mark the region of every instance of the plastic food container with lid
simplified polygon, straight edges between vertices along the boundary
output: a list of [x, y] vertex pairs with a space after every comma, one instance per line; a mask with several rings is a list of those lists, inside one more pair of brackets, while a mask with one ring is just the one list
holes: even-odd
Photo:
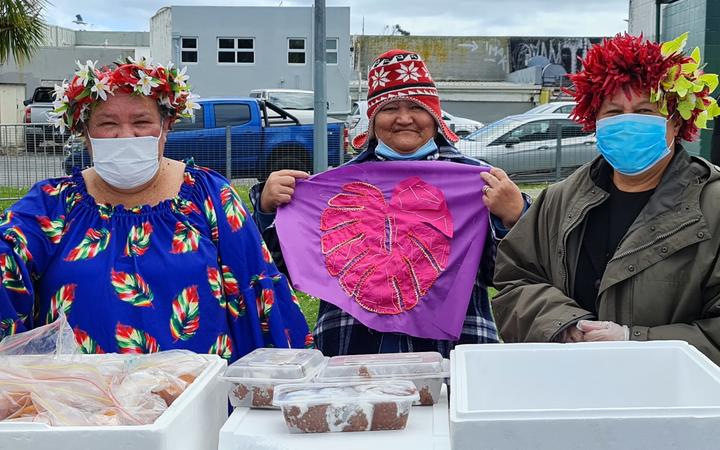
[[305, 383], [312, 380], [327, 361], [320, 351], [313, 349], [259, 348], [239, 359], [229, 366], [224, 373], [223, 379], [234, 384], [229, 393], [229, 399], [232, 407], [245, 406], [256, 408], [277, 408], [272, 405], [273, 393], [276, 386], [289, 383]]
[[340, 356], [332, 357], [317, 378], [317, 382], [353, 382], [377, 380], [408, 380], [414, 382], [419, 394], [419, 398], [416, 404], [423, 405], [433, 405], [438, 401], [445, 378], [449, 377], [449, 361], [443, 358], [441, 354], [436, 352], [416, 352], [412, 353], [396, 353]]
[[281, 408], [287, 425], [291, 432], [307, 433], [398, 430], [405, 428], [413, 402], [420, 398], [414, 383], [406, 380], [385, 380], [383, 381], [328, 383], [287, 384], [278, 386], [275, 390], [273, 403]]

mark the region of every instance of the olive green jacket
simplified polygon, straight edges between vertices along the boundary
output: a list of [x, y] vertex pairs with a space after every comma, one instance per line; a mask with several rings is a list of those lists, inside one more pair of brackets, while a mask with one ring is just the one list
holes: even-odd
[[[598, 320], [608, 320], [629, 326], [632, 341], [684, 339], [720, 365], [720, 263], [718, 259], [720, 244], [720, 170], [704, 159], [690, 156], [679, 148], [651, 198], [629, 229], [606, 268], [600, 283], [597, 301]], [[609, 194], [598, 185], [600, 170], [609, 170], [604, 158], [598, 157], [565, 180], [546, 189], [498, 247], [494, 283], [500, 291], [493, 302], [495, 317], [502, 338], [507, 342], [546, 342], [555, 340], [561, 331], [583, 318], [594, 319], [593, 315], [579, 306], [573, 299], [577, 263], [589, 211], [607, 199]]]

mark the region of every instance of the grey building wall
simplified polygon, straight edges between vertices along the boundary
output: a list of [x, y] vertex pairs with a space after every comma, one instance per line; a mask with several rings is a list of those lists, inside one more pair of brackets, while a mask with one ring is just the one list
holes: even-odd
[[[313, 89], [313, 9], [308, 7], [227, 7], [171, 6], [170, 26], [172, 39], [172, 61], [180, 65], [179, 44], [181, 37], [198, 37], [198, 64], [187, 64], [187, 70], [194, 92], [204, 97], [213, 96], [247, 96], [252, 89], [270, 88]], [[327, 65], [327, 91], [330, 111], [348, 111], [350, 107], [348, 91], [351, 64], [350, 59], [350, 7], [328, 7], [326, 15], [326, 34], [328, 38], [338, 38], [338, 65]], [[218, 63], [218, 41], [220, 37], [255, 38], [255, 63], [244, 65]], [[155, 52], [163, 53], [163, 39], [159, 34], [166, 34], [167, 20], [162, 11], [151, 19], [151, 54], [156, 59]], [[287, 59], [289, 38], [305, 38], [306, 60], [305, 65], [289, 65]]]
[[64, 79], [71, 79], [77, 69], [76, 60], [84, 61], [89, 60], [98, 61], [99, 66], [110, 64], [119, 58], [134, 56], [134, 50], [71, 47], [55, 48], [44, 47], [39, 49], [31, 61], [20, 68], [12, 58], [7, 64], [0, 66], [0, 83], [17, 84], [24, 84], [26, 88], [26, 98], [30, 97], [35, 88], [42, 85], [51, 85]]
[[154, 60], [163, 62], [172, 61], [177, 62], [173, 60], [172, 43], [172, 15], [170, 7], [164, 7], [157, 12], [150, 20], [150, 28], [149, 39], [151, 54]]
[[422, 57], [434, 79], [440, 81], [463, 81], [467, 80], [486, 81], [504, 81], [509, 70], [508, 37], [490, 37], [470, 36], [464, 37], [426, 36], [366, 36], [353, 36], [354, 68], [362, 78], [366, 79], [369, 66], [377, 56], [391, 49], [402, 49], [417, 52]]
[[642, 33], [646, 37], [651, 40], [656, 40], [655, 20], [656, 0], [630, 0], [629, 5], [629, 17], [628, 30], [629, 34], [638, 35]]

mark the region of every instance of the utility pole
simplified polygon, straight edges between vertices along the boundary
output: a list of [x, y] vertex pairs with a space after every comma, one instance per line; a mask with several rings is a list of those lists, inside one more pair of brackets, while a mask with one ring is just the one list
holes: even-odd
[[314, 93], [314, 140], [313, 163], [313, 173], [319, 173], [327, 169], [328, 150], [327, 145], [327, 111], [326, 74], [326, 4], [325, 0], [314, 0], [314, 50], [313, 54], [314, 62], [313, 71]]

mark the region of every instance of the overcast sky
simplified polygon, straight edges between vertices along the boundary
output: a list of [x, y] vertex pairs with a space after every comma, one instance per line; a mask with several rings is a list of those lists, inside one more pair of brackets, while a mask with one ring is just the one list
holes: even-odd
[[[609, 36], [627, 30], [628, 0], [416, 0], [410, 1], [394, 0], [326, 0], [327, 6], [349, 6], [351, 10], [351, 34], [362, 34], [364, 21], [364, 34], [389, 34], [388, 28], [397, 24], [414, 35], [538, 36]], [[159, 0], [50, 0], [51, 4], [47, 9], [46, 18], [49, 23], [75, 29], [79, 28], [73, 21], [78, 13], [88, 25], [82, 28], [90, 30], [133, 31], [149, 31], [149, 18], [162, 7], [172, 5], [182, 5], [287, 6], [311, 6], [314, 2], [310, 0], [264, 0], [246, 1], [214, 0], [210, 2], [195, 0], [174, 0], [170, 2]]]

